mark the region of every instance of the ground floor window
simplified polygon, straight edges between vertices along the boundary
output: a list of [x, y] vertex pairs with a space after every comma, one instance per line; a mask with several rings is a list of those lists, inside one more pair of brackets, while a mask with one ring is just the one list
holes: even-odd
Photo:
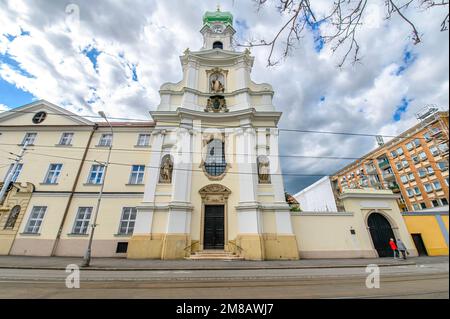
[[25, 231], [26, 233], [35, 234], [39, 233], [40, 227], [42, 223], [47, 207], [45, 206], [34, 206], [30, 215]]
[[89, 224], [92, 212], [92, 207], [80, 207], [78, 210], [72, 232], [74, 234], [86, 234], [88, 229]]
[[136, 217], [137, 209], [134, 207], [124, 207], [122, 211], [122, 213], [119, 230], [119, 234], [124, 235], [129, 235], [133, 234]]

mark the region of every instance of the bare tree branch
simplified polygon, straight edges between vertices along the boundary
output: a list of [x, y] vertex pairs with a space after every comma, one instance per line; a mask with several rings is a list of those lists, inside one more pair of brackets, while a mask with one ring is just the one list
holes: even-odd
[[[340, 52], [339, 48], [343, 48], [342, 58], [338, 64], [341, 68], [351, 56], [351, 64], [361, 61], [360, 46], [358, 42], [358, 33], [363, 24], [363, 19], [368, 9], [368, 0], [335, 0], [328, 13], [319, 19], [311, 6], [310, 0], [272, 0], [277, 2], [276, 8], [280, 15], [287, 15], [288, 19], [275, 34], [271, 40], [253, 40], [236, 45], [246, 47], [255, 47], [266, 46], [270, 47], [267, 63], [268, 66], [276, 65], [281, 59], [286, 58], [305, 33], [305, 29], [318, 29], [322, 23], [328, 26], [326, 35], [320, 28], [320, 36], [324, 43], [330, 46], [333, 53]], [[438, 8], [446, 11], [445, 16], [440, 25], [440, 31], [447, 31], [449, 27], [449, 15], [448, 10], [449, 0], [384, 0], [387, 11], [386, 19], [391, 19], [395, 14], [412, 29], [412, 42], [417, 45], [422, 41], [420, 33], [413, 20], [407, 17], [406, 11], [420, 8], [427, 10]], [[273, 58], [279, 42], [284, 48], [281, 54], [281, 58]], [[254, 0], [258, 11], [270, 1], [264, 0]]]

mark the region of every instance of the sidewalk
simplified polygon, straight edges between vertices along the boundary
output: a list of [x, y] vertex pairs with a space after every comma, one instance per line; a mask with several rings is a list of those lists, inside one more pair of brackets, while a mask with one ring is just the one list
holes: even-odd
[[[376, 264], [381, 267], [413, 265], [420, 264], [448, 263], [450, 257], [446, 256], [440, 257], [422, 257], [410, 258], [406, 261], [389, 258], [363, 259], [309, 259], [294, 261], [233, 261], [199, 260], [194, 261], [188, 260], [133, 260], [122, 258], [92, 258], [91, 263], [90, 270], [119, 270], [123, 271], [140, 270], [192, 270], [255, 269], [302, 269], [325, 268], [356, 268], [365, 267], [369, 264]], [[72, 264], [80, 265], [82, 261], [81, 257], [77, 258], [71, 257], [40, 257], [18, 256], [0, 256], [0, 272], [2, 268], [15, 269], [65, 269], [67, 265]]]

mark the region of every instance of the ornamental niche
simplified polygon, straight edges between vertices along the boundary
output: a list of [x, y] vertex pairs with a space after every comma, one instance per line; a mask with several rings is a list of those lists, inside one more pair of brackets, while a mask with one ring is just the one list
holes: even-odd
[[159, 183], [164, 183], [169, 184], [172, 182], [173, 162], [171, 157], [168, 153], [162, 158], [161, 163], [160, 172]]

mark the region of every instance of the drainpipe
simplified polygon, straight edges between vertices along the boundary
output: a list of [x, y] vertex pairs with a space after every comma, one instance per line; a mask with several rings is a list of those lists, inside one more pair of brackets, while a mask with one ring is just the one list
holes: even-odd
[[55, 256], [56, 251], [61, 235], [72, 201], [81, 173], [83, 165], [85, 161], [94, 133], [97, 129], [98, 128], [98, 124], [94, 124], [94, 126], [91, 132], [85, 149], [78, 169], [76, 177], [71, 190], [67, 204], [65, 208], [62, 220], [60, 224], [56, 238], [53, 247], [51, 254], [51, 256]]

